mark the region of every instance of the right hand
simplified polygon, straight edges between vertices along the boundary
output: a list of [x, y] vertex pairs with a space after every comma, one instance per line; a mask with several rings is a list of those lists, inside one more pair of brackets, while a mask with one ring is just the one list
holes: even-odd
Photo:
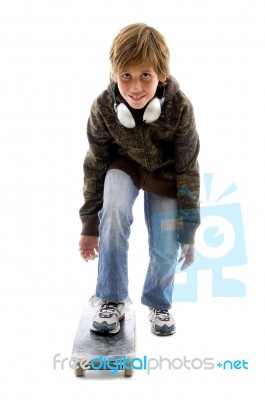
[[98, 257], [99, 249], [99, 238], [96, 236], [87, 236], [81, 235], [79, 243], [79, 248], [81, 259], [82, 257], [84, 261], [93, 260]]

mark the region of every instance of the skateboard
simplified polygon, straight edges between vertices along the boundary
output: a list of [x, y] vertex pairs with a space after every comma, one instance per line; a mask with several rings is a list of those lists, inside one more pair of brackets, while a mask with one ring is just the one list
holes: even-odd
[[93, 295], [85, 306], [80, 320], [78, 329], [75, 337], [72, 354], [72, 359], [75, 365], [74, 370], [76, 376], [81, 377], [85, 376], [85, 371], [90, 370], [111, 370], [113, 375], [123, 369], [125, 377], [130, 377], [133, 373], [132, 361], [135, 356], [135, 314], [133, 304], [129, 296], [125, 301], [125, 318], [120, 322], [121, 328], [118, 333], [111, 335], [101, 335], [90, 330], [93, 317], [101, 305], [93, 306]]

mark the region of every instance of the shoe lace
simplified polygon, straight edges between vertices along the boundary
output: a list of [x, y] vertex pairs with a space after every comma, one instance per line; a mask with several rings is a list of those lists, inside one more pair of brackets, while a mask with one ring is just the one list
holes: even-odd
[[168, 321], [170, 320], [169, 311], [167, 310], [161, 310], [153, 308], [149, 315], [150, 317], [152, 313], [155, 316], [159, 317], [159, 319], [164, 321]]
[[100, 317], [110, 318], [115, 311], [117, 311], [115, 303], [105, 303], [101, 305], [99, 312]]

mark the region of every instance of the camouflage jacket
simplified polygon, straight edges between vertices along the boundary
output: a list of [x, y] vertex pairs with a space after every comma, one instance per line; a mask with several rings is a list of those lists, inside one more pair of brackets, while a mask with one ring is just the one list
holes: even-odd
[[199, 140], [196, 128], [193, 107], [190, 101], [181, 90], [177, 81], [172, 76], [167, 82], [165, 89], [165, 100], [160, 117], [154, 122], [150, 124], [144, 123], [132, 129], [122, 126], [118, 120], [114, 107], [113, 93], [115, 84], [111, 83], [105, 91], [95, 99], [92, 105], [87, 127], [87, 133], [89, 148], [84, 161], [84, 186], [83, 190], [85, 202], [80, 211], [80, 217], [83, 224], [82, 235], [98, 236], [98, 213], [103, 203], [103, 192], [105, 175], [108, 169], [115, 168], [121, 169], [131, 176], [136, 186], [148, 192], [166, 197], [177, 198], [179, 216], [177, 220], [177, 226], [179, 230], [179, 242], [184, 243], [193, 243], [195, 231], [200, 222], [199, 209], [199, 198], [200, 178], [197, 158], [199, 151]]

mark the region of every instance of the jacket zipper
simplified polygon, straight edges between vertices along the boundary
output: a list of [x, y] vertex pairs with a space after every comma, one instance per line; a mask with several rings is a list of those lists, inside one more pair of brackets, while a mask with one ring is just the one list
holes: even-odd
[[143, 123], [138, 129], [139, 135], [141, 142], [142, 147], [144, 155], [145, 162], [147, 171], [150, 172], [151, 172], [150, 166], [148, 160], [147, 156], [147, 152], [145, 143], [142, 131], [142, 127], [145, 125]]

